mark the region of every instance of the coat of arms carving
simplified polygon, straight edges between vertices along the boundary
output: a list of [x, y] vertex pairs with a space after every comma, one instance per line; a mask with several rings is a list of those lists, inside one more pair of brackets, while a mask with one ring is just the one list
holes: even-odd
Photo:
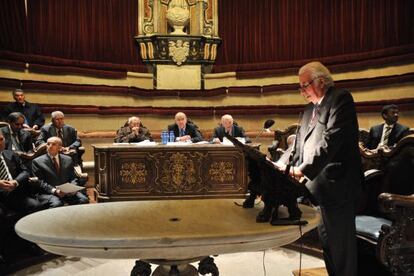
[[186, 61], [187, 58], [189, 54], [189, 41], [177, 40], [176, 42], [174, 41], [169, 41], [169, 56], [171, 56], [173, 61], [179, 66]]

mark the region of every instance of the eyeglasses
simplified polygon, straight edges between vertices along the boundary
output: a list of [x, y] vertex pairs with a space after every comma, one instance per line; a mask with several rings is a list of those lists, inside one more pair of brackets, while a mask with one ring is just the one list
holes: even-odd
[[309, 83], [302, 85], [304, 86], [299, 86], [298, 91], [300, 92], [304, 92], [317, 78], [312, 79]]

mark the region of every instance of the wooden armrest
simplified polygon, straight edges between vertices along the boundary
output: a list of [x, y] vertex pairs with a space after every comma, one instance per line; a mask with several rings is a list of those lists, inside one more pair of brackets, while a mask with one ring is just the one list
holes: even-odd
[[409, 195], [407, 196], [394, 194], [386, 193], [381, 193], [378, 198], [381, 211], [389, 213], [394, 212], [395, 208], [397, 207], [401, 207], [414, 208], [414, 195]]

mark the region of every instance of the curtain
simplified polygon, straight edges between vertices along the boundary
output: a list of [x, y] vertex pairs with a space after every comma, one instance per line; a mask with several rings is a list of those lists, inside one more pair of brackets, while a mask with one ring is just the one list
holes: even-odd
[[26, 53], [27, 37], [27, 22], [25, 12], [25, 4], [24, 0], [0, 0], [0, 49], [3, 50], [13, 51], [21, 53]]
[[219, 34], [223, 41], [219, 49], [215, 71], [232, 71], [271, 68], [273, 63], [284, 62], [284, 66], [289, 66], [290, 61], [313, 59], [324, 57], [343, 55], [343, 63], [354, 53], [368, 52], [380, 49], [414, 43], [414, 1], [409, 0], [264, 0], [219, 0]]
[[29, 50], [31, 54], [57, 57], [61, 58], [121, 64], [142, 64], [138, 55], [138, 50], [133, 38], [137, 33], [138, 1], [134, 0], [28, 0]]

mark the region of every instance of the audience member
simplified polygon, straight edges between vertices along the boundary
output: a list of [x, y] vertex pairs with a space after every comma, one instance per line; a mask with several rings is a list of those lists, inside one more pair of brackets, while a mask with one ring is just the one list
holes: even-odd
[[172, 124], [168, 126], [168, 131], [174, 131], [174, 134], [176, 138], [176, 141], [190, 141], [194, 143], [202, 141], [203, 139], [201, 132], [198, 130], [198, 126], [197, 126], [193, 123], [188, 121], [187, 118], [186, 114], [182, 112], [178, 112], [175, 116], [175, 124]]
[[73, 161], [70, 157], [63, 154], [60, 154], [62, 146], [62, 140], [58, 137], [50, 137], [47, 141], [47, 153], [37, 158], [32, 161], [32, 168], [33, 174], [39, 178], [40, 188], [40, 192], [38, 196], [38, 200], [47, 207], [52, 208], [61, 206], [65, 203], [72, 204], [80, 204], [89, 203], [89, 198], [80, 192], [77, 192], [73, 194], [66, 194], [56, 188], [56, 186], [67, 183], [71, 183], [75, 185], [80, 184], [75, 174]]
[[78, 150], [81, 145], [81, 141], [77, 134], [77, 130], [64, 122], [64, 116], [63, 112], [59, 111], [55, 111], [51, 113], [51, 120], [52, 122], [46, 125], [41, 128], [41, 132], [37, 140], [35, 145], [38, 146], [46, 143], [49, 138], [55, 136], [60, 138], [62, 142], [62, 152], [71, 156], [75, 164], [75, 166], [79, 164], [79, 159]]
[[5, 149], [5, 140], [1, 131], [0, 134], [0, 201], [7, 209], [15, 211], [22, 214], [28, 214], [43, 209], [41, 203], [37, 200], [29, 187], [28, 181], [30, 173], [28, 168], [23, 163], [18, 155], [13, 151]]
[[7, 116], [6, 121], [10, 127], [3, 127], [1, 130], [4, 136], [6, 145], [5, 146], [7, 150], [10, 150], [22, 152], [29, 152], [33, 150], [32, 138], [31, 133], [23, 129], [23, 126], [25, 119], [23, 114], [18, 112], [12, 112]]
[[386, 147], [390, 148], [394, 146], [400, 140], [405, 136], [409, 134], [409, 127], [397, 123], [399, 115], [399, 111], [397, 106], [394, 104], [383, 106], [381, 113], [384, 123], [371, 127], [369, 133], [366, 144], [367, 149], [376, 149], [379, 147]]
[[220, 126], [216, 127], [214, 130], [212, 141], [214, 143], [218, 143], [223, 142], [223, 138], [225, 133], [229, 134], [230, 136], [237, 137], [245, 138], [245, 143], [250, 143], [251, 141], [245, 134], [245, 132], [243, 128], [235, 123], [232, 116], [228, 114], [221, 116], [221, 122]]
[[35, 130], [39, 129], [43, 126], [45, 122], [45, 118], [37, 104], [30, 103], [25, 100], [24, 90], [17, 89], [12, 92], [15, 102], [8, 104], [3, 111], [1, 115], [3, 122], [11, 112], [19, 112], [23, 114], [25, 119], [23, 126], [23, 128], [32, 128]]
[[138, 117], [133, 116], [128, 119], [127, 126], [123, 126], [117, 131], [116, 136], [114, 140], [114, 142], [119, 143], [125, 143], [140, 142], [146, 140], [154, 141], [153, 140], [150, 131], [142, 125], [140, 118]]

